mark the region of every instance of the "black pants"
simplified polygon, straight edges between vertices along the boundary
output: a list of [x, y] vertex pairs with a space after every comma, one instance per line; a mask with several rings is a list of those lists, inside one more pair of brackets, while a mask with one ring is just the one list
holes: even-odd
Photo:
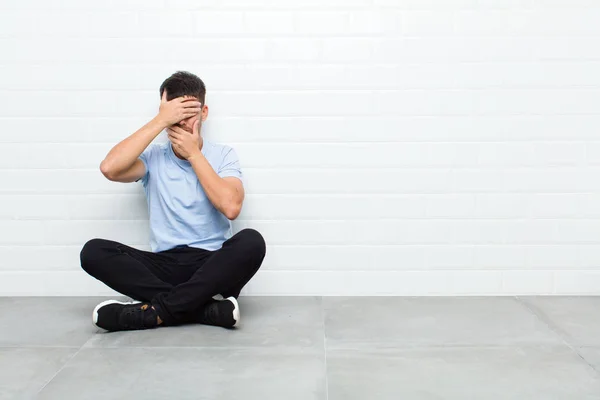
[[156, 253], [139, 250], [114, 241], [99, 239], [92, 239], [85, 244], [80, 254], [81, 266], [85, 271], [111, 288], [133, 299], [152, 303], [160, 318], [168, 325], [193, 322], [197, 320], [203, 307], [217, 294], [227, 297], [238, 297], [241, 290], [259, 269], [265, 255], [265, 243], [263, 237], [255, 230], [245, 228], [224, 243], [221, 249], [212, 251], [184, 246]]

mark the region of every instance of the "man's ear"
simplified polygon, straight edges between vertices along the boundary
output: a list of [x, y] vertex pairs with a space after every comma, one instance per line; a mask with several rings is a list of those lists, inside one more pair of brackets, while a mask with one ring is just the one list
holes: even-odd
[[203, 122], [207, 119], [209, 111], [208, 106], [205, 105], [202, 110], [201, 113], [201, 118]]

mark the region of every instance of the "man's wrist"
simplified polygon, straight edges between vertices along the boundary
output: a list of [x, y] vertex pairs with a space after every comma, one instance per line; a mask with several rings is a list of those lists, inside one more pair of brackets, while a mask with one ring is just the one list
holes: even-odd
[[193, 159], [197, 159], [203, 157], [203, 155], [200, 150], [201, 149], [199, 149], [190, 154], [189, 158], [188, 156], [188, 161], [192, 162]]
[[170, 125], [159, 115], [157, 115], [153, 120], [157, 125], [160, 129], [160, 131], [161, 131], [167, 128]]

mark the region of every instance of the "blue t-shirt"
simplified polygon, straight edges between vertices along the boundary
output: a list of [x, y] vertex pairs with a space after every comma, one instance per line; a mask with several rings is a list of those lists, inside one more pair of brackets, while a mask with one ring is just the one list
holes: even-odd
[[[141, 179], [146, 195], [149, 213], [150, 231], [150, 244], [153, 252], [159, 252], [183, 245], [210, 250], [220, 249], [224, 241], [232, 236], [231, 223], [221, 212], [214, 207], [206, 195], [190, 163], [175, 156], [170, 141], [163, 144], [152, 144], [139, 156], [146, 168], [146, 173]], [[238, 158], [234, 150], [230, 147], [209, 142], [204, 140], [201, 152], [220, 177], [235, 177], [243, 179]]]

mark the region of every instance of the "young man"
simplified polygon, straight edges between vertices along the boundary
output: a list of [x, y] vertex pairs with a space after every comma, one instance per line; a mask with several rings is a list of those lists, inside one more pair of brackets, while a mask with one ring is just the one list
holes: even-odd
[[[99, 304], [93, 311], [93, 321], [97, 326], [110, 331], [144, 329], [187, 323], [200, 323], [232, 328], [241, 320], [237, 299], [242, 288], [258, 270], [265, 255], [265, 242], [257, 231], [248, 228], [232, 236], [230, 221], [239, 215], [244, 197], [241, 171], [237, 156], [232, 148], [207, 141], [200, 135], [202, 124], [208, 117], [208, 108], [205, 104], [206, 88], [200, 78], [188, 72], [177, 72], [163, 82], [160, 88], [161, 101], [158, 115], [133, 134], [113, 147], [99, 167], [105, 177], [115, 182], [142, 182], [148, 202], [152, 252], [142, 251], [111, 240], [93, 239], [85, 244], [80, 255], [82, 269], [115, 290], [138, 301], [126, 304], [112, 299]], [[166, 128], [169, 141], [163, 145], [150, 144]]]

